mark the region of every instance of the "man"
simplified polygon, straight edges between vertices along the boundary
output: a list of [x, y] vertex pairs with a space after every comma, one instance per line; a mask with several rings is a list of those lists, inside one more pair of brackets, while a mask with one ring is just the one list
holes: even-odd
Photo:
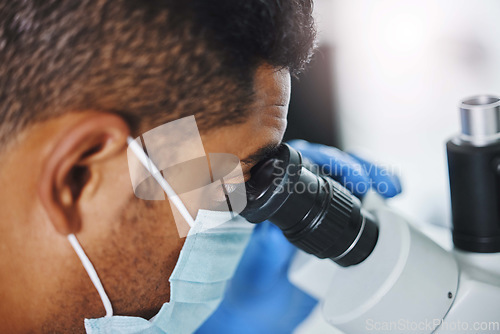
[[249, 180], [251, 167], [263, 156], [256, 154], [280, 143], [285, 129], [291, 75], [298, 73], [310, 57], [314, 42], [311, 0], [272, 1], [224, 0], [159, 1], [106, 0], [48, 1], [0, 1], [0, 236], [0, 333], [63, 332], [84, 332], [84, 318], [98, 318], [104, 315], [103, 306], [86, 272], [67, 240], [67, 235], [75, 234], [96, 269], [114, 308], [114, 314], [151, 318], [170, 297], [169, 278], [185, 240], [178, 236], [168, 201], [143, 201], [134, 196], [127, 161], [127, 136], [135, 137], [159, 125], [190, 115], [196, 117], [206, 151], [233, 153], [242, 161], [245, 180]]
[[[84, 319], [101, 319], [121, 322], [120, 333], [140, 332], [127, 320], [143, 319], [140, 326], [163, 320], [158, 312], [166, 302], [172, 301], [170, 278], [186, 239], [179, 236], [169, 201], [140, 200], [134, 192], [127, 157], [127, 139], [137, 137], [161, 125], [195, 115], [205, 151], [235, 154], [241, 161], [245, 181], [250, 178], [250, 169], [280, 143], [285, 129], [290, 90], [290, 76], [299, 73], [311, 56], [315, 38], [311, 0], [186, 0], [148, 0], [14, 1], [0, 0], [0, 333], [76, 333], [86, 331], [116, 333], [114, 329], [84, 326]], [[295, 250], [278, 230], [266, 223], [257, 227], [221, 306], [199, 331], [203, 333], [288, 333], [310, 312], [316, 301], [291, 285], [286, 278], [286, 269]], [[340, 177], [358, 174], [360, 165], [351, 157], [333, 149], [301, 143], [303, 152], [319, 164], [340, 164]], [[371, 178], [363, 175], [354, 182], [371, 185]], [[141, 332], [158, 333], [164, 330], [147, 328]], [[101, 318], [111, 310], [111, 304], [115, 317]], [[170, 319], [182, 323], [173, 313]]]

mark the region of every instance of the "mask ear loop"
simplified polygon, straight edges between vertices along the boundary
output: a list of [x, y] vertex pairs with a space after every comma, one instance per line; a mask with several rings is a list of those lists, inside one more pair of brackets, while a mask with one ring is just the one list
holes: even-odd
[[129, 136], [127, 140], [129, 147], [143, 165], [154, 178], [161, 187], [164, 190], [168, 197], [191, 228], [194, 224], [194, 220], [189, 212], [174, 190], [162, 175], [156, 166], [143, 149], [133, 138]]
[[[133, 138], [129, 136], [127, 139], [127, 143], [132, 151], [144, 166], [155, 179], [165, 192], [169, 198], [179, 211], [191, 228], [194, 224], [194, 220], [185, 206], [168, 182], [162, 177], [160, 172], [153, 162]], [[79, 258], [86, 271], [95, 287], [98, 292], [106, 312], [105, 318], [113, 316], [113, 309], [109, 298], [106, 293], [102, 284], [94, 267], [78, 241], [74, 234], [69, 234], [67, 237], [69, 241]]]
[[111, 303], [98, 276], [96, 271], [74, 234], [69, 234], [67, 237], [70, 243], [74, 249], [76, 253], [80, 259], [91, 280], [98, 292], [103, 304], [106, 311], [105, 317], [109, 317], [113, 316], [113, 311]]

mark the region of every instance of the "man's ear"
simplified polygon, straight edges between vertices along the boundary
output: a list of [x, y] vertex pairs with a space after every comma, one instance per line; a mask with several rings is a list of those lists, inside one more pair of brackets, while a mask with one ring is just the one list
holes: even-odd
[[38, 187], [38, 196], [49, 218], [57, 231], [64, 235], [75, 233], [81, 228], [81, 219], [78, 207], [78, 199], [90, 182], [98, 182], [100, 176], [92, 175], [97, 169], [93, 167], [115, 157], [126, 148], [126, 140], [130, 131], [128, 126], [123, 119], [116, 115], [108, 113], [87, 112], [87, 113], [75, 114], [76, 119], [69, 121], [70, 125], [55, 136], [51, 146], [44, 157]]

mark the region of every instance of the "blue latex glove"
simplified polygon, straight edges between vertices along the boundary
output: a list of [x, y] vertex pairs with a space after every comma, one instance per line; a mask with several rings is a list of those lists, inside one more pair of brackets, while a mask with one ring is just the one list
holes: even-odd
[[287, 271], [296, 248], [286, 240], [281, 231], [269, 222], [263, 222], [257, 226], [222, 302], [216, 311], [202, 326], [196, 333], [241, 334], [270, 334], [291, 333], [298, 324], [309, 315], [317, 301], [290, 283], [287, 277]]
[[[202, 326], [196, 333], [243, 334], [272, 334], [291, 333], [310, 313], [316, 304], [316, 300], [290, 283], [287, 277], [288, 269], [296, 248], [286, 240], [281, 231], [269, 222], [263, 222], [257, 226], [235, 274], [218, 309]], [[378, 189], [383, 197], [393, 197], [402, 191], [398, 178], [387, 171], [360, 158], [343, 152], [334, 148], [318, 144], [312, 144], [302, 140], [293, 140], [289, 144], [300, 151], [308, 159], [358, 196], [364, 195], [369, 188]]]
[[303, 140], [293, 140], [287, 143], [302, 153], [302, 156], [318, 166], [321, 172], [329, 175], [358, 197], [362, 197], [369, 189], [373, 189], [384, 197], [389, 198], [393, 197], [402, 192], [400, 181], [397, 176], [393, 174], [388, 170], [367, 161], [356, 155], [347, 153], [335, 148], [319, 144], [310, 143]]

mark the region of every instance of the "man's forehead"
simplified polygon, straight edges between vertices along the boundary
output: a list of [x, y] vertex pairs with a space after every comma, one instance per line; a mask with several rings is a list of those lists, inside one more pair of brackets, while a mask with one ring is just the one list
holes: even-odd
[[267, 65], [263, 65], [257, 69], [254, 82], [254, 88], [256, 92], [256, 99], [261, 101], [263, 105], [288, 106], [290, 99], [290, 72], [286, 69], [280, 69]]

